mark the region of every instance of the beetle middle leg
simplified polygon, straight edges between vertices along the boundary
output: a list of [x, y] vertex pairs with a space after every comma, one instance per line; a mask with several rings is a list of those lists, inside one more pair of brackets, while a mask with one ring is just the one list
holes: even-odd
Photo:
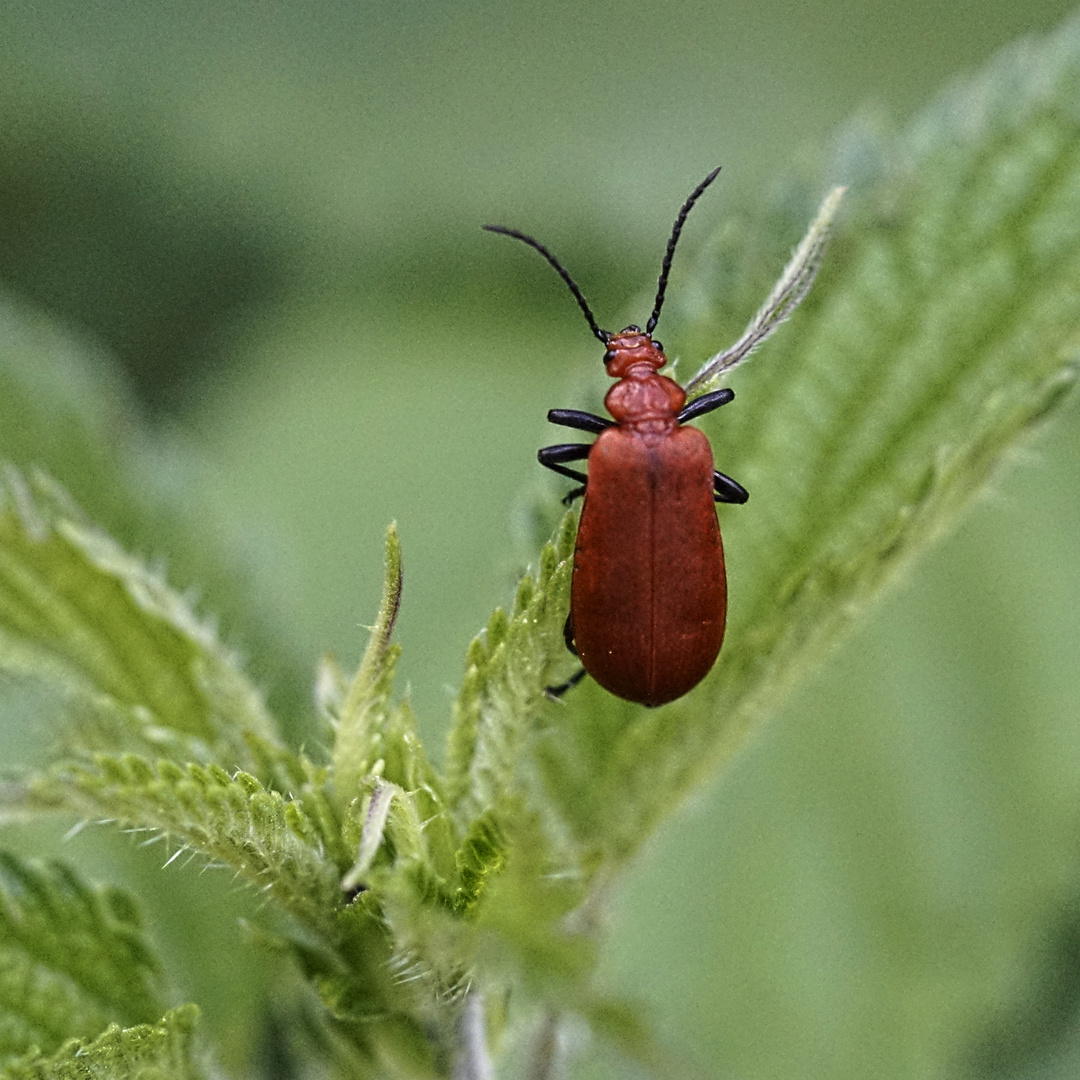
[[576, 498], [584, 493], [587, 477], [584, 473], [565, 467], [563, 462], [583, 460], [587, 458], [592, 444], [557, 444], [539, 449], [537, 456], [538, 460], [544, 467], [578, 482], [580, 486], [570, 491], [561, 501], [568, 506]]
[[732, 478], [718, 471], [713, 471], [714, 501], [723, 503], [740, 504], [747, 502], [749, 495], [748, 491]]

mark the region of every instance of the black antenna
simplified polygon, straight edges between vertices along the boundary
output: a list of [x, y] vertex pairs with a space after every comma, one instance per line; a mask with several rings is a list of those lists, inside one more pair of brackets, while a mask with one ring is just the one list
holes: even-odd
[[694, 189], [683, 205], [675, 221], [671, 236], [668, 243], [658, 283], [658, 288], [654, 308], [646, 326], [646, 333], [651, 335], [657, 323], [664, 300], [668, 278], [675, 249], [687, 216], [697, 200], [722, 170], [718, 166]]
[[484, 225], [485, 230], [519, 239], [539, 252], [559, 274], [572, 292], [587, 320], [594, 335], [606, 345], [609, 341], [611, 336], [609, 332], [600, 329], [581, 291], [568, 272], [548, 249], [535, 239], [517, 230], [495, 225]]

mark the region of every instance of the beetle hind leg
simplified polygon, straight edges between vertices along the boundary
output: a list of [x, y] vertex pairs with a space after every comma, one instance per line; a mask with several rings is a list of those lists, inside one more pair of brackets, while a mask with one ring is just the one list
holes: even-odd
[[[545, 688], [545, 696], [554, 701], [558, 700], [569, 690], [578, 684], [586, 674], [585, 669], [582, 667], [564, 683]], [[578, 654], [574, 640], [574, 635], [572, 615], [568, 613], [563, 630], [564, 639], [568, 651], [577, 658]]]
[[572, 619], [572, 614], [568, 614], [564, 624], [563, 634], [566, 647], [570, 653], [576, 657], [579, 655], [576, 646], [574, 638], [574, 631]]
[[564, 694], [575, 686], [585, 677], [586, 673], [585, 668], [580, 668], [576, 673], [563, 683], [555, 686], [546, 687], [544, 693], [549, 700], [556, 701], [560, 700]]

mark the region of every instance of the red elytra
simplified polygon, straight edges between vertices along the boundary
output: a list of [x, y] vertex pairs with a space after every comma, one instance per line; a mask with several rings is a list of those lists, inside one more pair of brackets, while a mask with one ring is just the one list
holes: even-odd
[[[717, 168], [693, 191], [679, 212], [665, 253], [654, 309], [644, 332], [635, 325], [613, 334], [599, 328], [578, 287], [550, 252], [530, 236], [495, 225], [484, 228], [520, 239], [540, 252], [563, 277], [582, 309], [594, 334], [607, 346], [604, 358], [608, 374], [619, 380], [604, 398], [613, 420], [574, 410], [550, 410], [549, 421], [599, 435], [593, 444], [560, 444], [539, 450], [539, 463], [581, 483], [564, 501], [585, 494], [576, 542], [566, 638], [568, 647], [579, 656], [584, 670], [551, 694], [562, 693], [586, 672], [612, 694], [652, 707], [676, 700], [697, 685], [712, 668], [723, 642], [727, 601], [724, 555], [714, 502], [745, 502], [749, 494], [732, 479], [715, 470], [710, 444], [702, 431], [681, 425], [730, 401], [734, 395], [728, 388], [703, 395], [687, 407], [685, 392], [675, 381], [658, 373], [667, 362], [661, 344], [651, 337], [661, 310], [673, 253], [689, 209], [719, 172]], [[564, 463], [588, 459], [588, 477]]]
[[619, 697], [653, 706], [674, 700], [692, 689], [711, 670], [723, 641], [726, 612], [726, 580], [721, 538], [714, 506], [713, 457], [707, 437], [696, 428], [680, 427], [676, 418], [687, 398], [676, 382], [656, 372], [667, 360], [647, 335], [623, 332], [610, 340], [608, 372], [620, 379], [605, 397], [605, 407], [618, 423], [600, 434], [588, 454], [588, 481], [576, 543], [571, 594], [572, 637], [583, 667], [597, 682]]

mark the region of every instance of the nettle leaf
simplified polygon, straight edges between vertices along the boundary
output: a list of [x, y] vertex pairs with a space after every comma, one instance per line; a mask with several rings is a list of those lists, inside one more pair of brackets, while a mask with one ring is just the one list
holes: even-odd
[[556, 539], [542, 550], [538, 575], [526, 574], [519, 583], [511, 615], [500, 608], [494, 612], [485, 631], [472, 640], [467, 652], [465, 679], [454, 708], [454, 721], [448, 740], [445, 766], [447, 799], [463, 834], [474, 820], [496, 807], [516, 788], [518, 764], [532, 720], [545, 697], [544, 690], [568, 669], [563, 630], [568, 604], [576, 514], [566, 514]]
[[499, 861], [492, 866], [489, 856], [475, 917], [490, 964], [497, 967], [505, 960], [510, 960], [509, 971], [524, 979], [534, 992], [567, 1008], [575, 1005], [579, 989], [592, 970], [596, 957], [596, 939], [593, 913], [581, 906], [586, 899], [588, 880], [582, 872], [569, 868], [566, 853], [556, 846], [539, 815], [520, 804], [504, 808], [499, 831], [493, 838]]
[[103, 353], [61, 331], [43, 315], [0, 291], [0, 456], [26, 469], [37, 463], [62, 476], [87, 505], [96, 494], [103, 505], [93, 507], [96, 515], [114, 500], [128, 470], [123, 460], [129, 446], [136, 445], [145, 451], [145, 439], [138, 413], [119, 371]]
[[[1074, 20], [1049, 39], [1009, 50], [981, 76], [949, 93], [905, 134], [889, 142], [853, 134], [834, 168], [850, 185], [842, 224], [804, 309], [730, 381], [739, 398], [710, 426], [719, 468], [739, 479], [753, 495], [746, 507], [721, 508], [731, 587], [730, 625], [719, 663], [702, 687], [669, 707], [648, 711], [606, 704], [598, 691], [580, 694], [568, 710], [552, 710], [551, 735], [544, 748], [549, 786], [580, 833], [624, 859], [695, 785], [738, 749], [752, 725], [772, 711], [797, 676], [823, 654], [894, 576], [951, 524], [1017, 442], [1061, 402], [1074, 380], [1080, 344], [1080, 22]], [[740, 261], [761, 289], [761, 256], [744, 257], [751, 227], [726, 227], [704, 262], [675, 337], [716, 348], [738, 334], [730, 303], [708, 289], [737, 280]], [[809, 221], [817, 193], [787, 191], [773, 219]], [[744, 323], [765, 291], [749, 297], [744, 283], [738, 290]], [[776, 273], [786, 254], [773, 246]]]
[[357, 796], [362, 778], [371, 772], [387, 753], [407, 756], [408, 749], [386, 738], [385, 730], [396, 662], [401, 648], [390, 642], [399, 609], [402, 585], [401, 548], [395, 525], [391, 523], [386, 536], [385, 580], [382, 602], [365, 652], [355, 676], [348, 685], [333, 669], [325, 668], [319, 679], [320, 704], [335, 730], [332, 770], [339, 799], [344, 806]]
[[423, 823], [415, 797], [394, 783], [372, 775], [366, 784], [370, 789], [366, 796], [355, 801], [345, 825], [345, 836], [356, 853], [355, 862], [341, 882], [342, 889], [351, 892], [361, 887], [369, 887], [376, 875], [374, 864], [380, 852], [398, 868], [405, 866], [422, 871], [431, 866], [423, 833]]
[[390, 643], [400, 603], [402, 584], [401, 548], [395, 524], [387, 530], [384, 593], [365, 653], [353, 678], [347, 682], [331, 661], [324, 661], [317, 684], [319, 705], [335, 732], [330, 774], [340, 805], [347, 806], [360, 794], [365, 777], [378, 776], [420, 799], [424, 806], [424, 818], [443, 814], [439, 779], [428, 761], [419, 737], [414, 714], [407, 702], [390, 705], [394, 673], [401, 646]]
[[386, 568], [383, 598], [365, 653], [353, 678], [347, 681], [331, 661], [323, 661], [317, 685], [318, 704], [334, 730], [334, 746], [328, 776], [342, 816], [342, 841], [354, 858], [340, 885], [349, 894], [361, 888], [373, 888], [380, 896], [392, 891], [415, 907], [435, 895], [445, 895], [453, 876], [456, 840], [437, 774], [428, 761], [408, 700], [391, 705], [390, 698], [399, 646], [390, 644], [402, 590], [401, 548], [395, 525], [389, 526], [386, 541]]
[[37, 676], [73, 699], [91, 703], [99, 723], [108, 716], [112, 739], [121, 738], [125, 726], [132, 733], [164, 730], [184, 737], [193, 756], [215, 755], [231, 763], [246, 760], [245, 730], [269, 736], [273, 727], [259, 694], [243, 675], [235, 658], [221, 645], [212, 626], [198, 619], [184, 599], [167, 586], [162, 576], [122, 551], [113, 541], [83, 519], [79, 511], [42, 475], [28, 483], [10, 467], [0, 486], [0, 670]]
[[101, 755], [90, 761], [63, 762], [9, 787], [8, 800], [28, 810], [65, 810], [89, 819], [110, 820], [127, 829], [165, 836], [174, 848], [169, 863], [187, 852], [235, 869], [243, 880], [269, 895], [306, 926], [329, 941], [337, 940], [334, 910], [341, 904], [340, 868], [326, 855], [319, 822], [307, 814], [302, 804], [264, 787], [255, 777], [241, 771], [232, 776], [218, 766], [190, 763], [183, 767], [170, 760], [151, 761], [131, 753], [119, 758]]
[[168, 558], [171, 581], [194, 585], [248, 652], [259, 681], [266, 681], [282, 704], [302, 715], [308, 703], [307, 661], [289, 638], [290, 622], [280, 618], [258, 565], [266, 562], [266, 550], [254, 550], [226, 508], [215, 504], [213, 480], [194, 447], [176, 431], [150, 430], [112, 357], [0, 289], [0, 457], [26, 472], [41, 467], [60, 479], [82, 508], [127, 549]]
[[113, 1025], [96, 1038], [89, 1040], [72, 1039], [51, 1056], [35, 1054], [8, 1063], [0, 1071], [0, 1080], [201, 1080], [203, 1073], [196, 1060], [194, 1032], [199, 1010], [192, 1004], [168, 1012], [159, 1022], [122, 1029], [119, 1025]]
[[127, 1024], [147, 1022], [164, 1012], [159, 983], [159, 965], [144, 936], [139, 914], [131, 898], [119, 890], [89, 887], [69, 869], [57, 863], [37, 864], [0, 852], [0, 1061], [25, 1053], [54, 1052], [66, 1039], [97, 1036], [111, 1022]]

